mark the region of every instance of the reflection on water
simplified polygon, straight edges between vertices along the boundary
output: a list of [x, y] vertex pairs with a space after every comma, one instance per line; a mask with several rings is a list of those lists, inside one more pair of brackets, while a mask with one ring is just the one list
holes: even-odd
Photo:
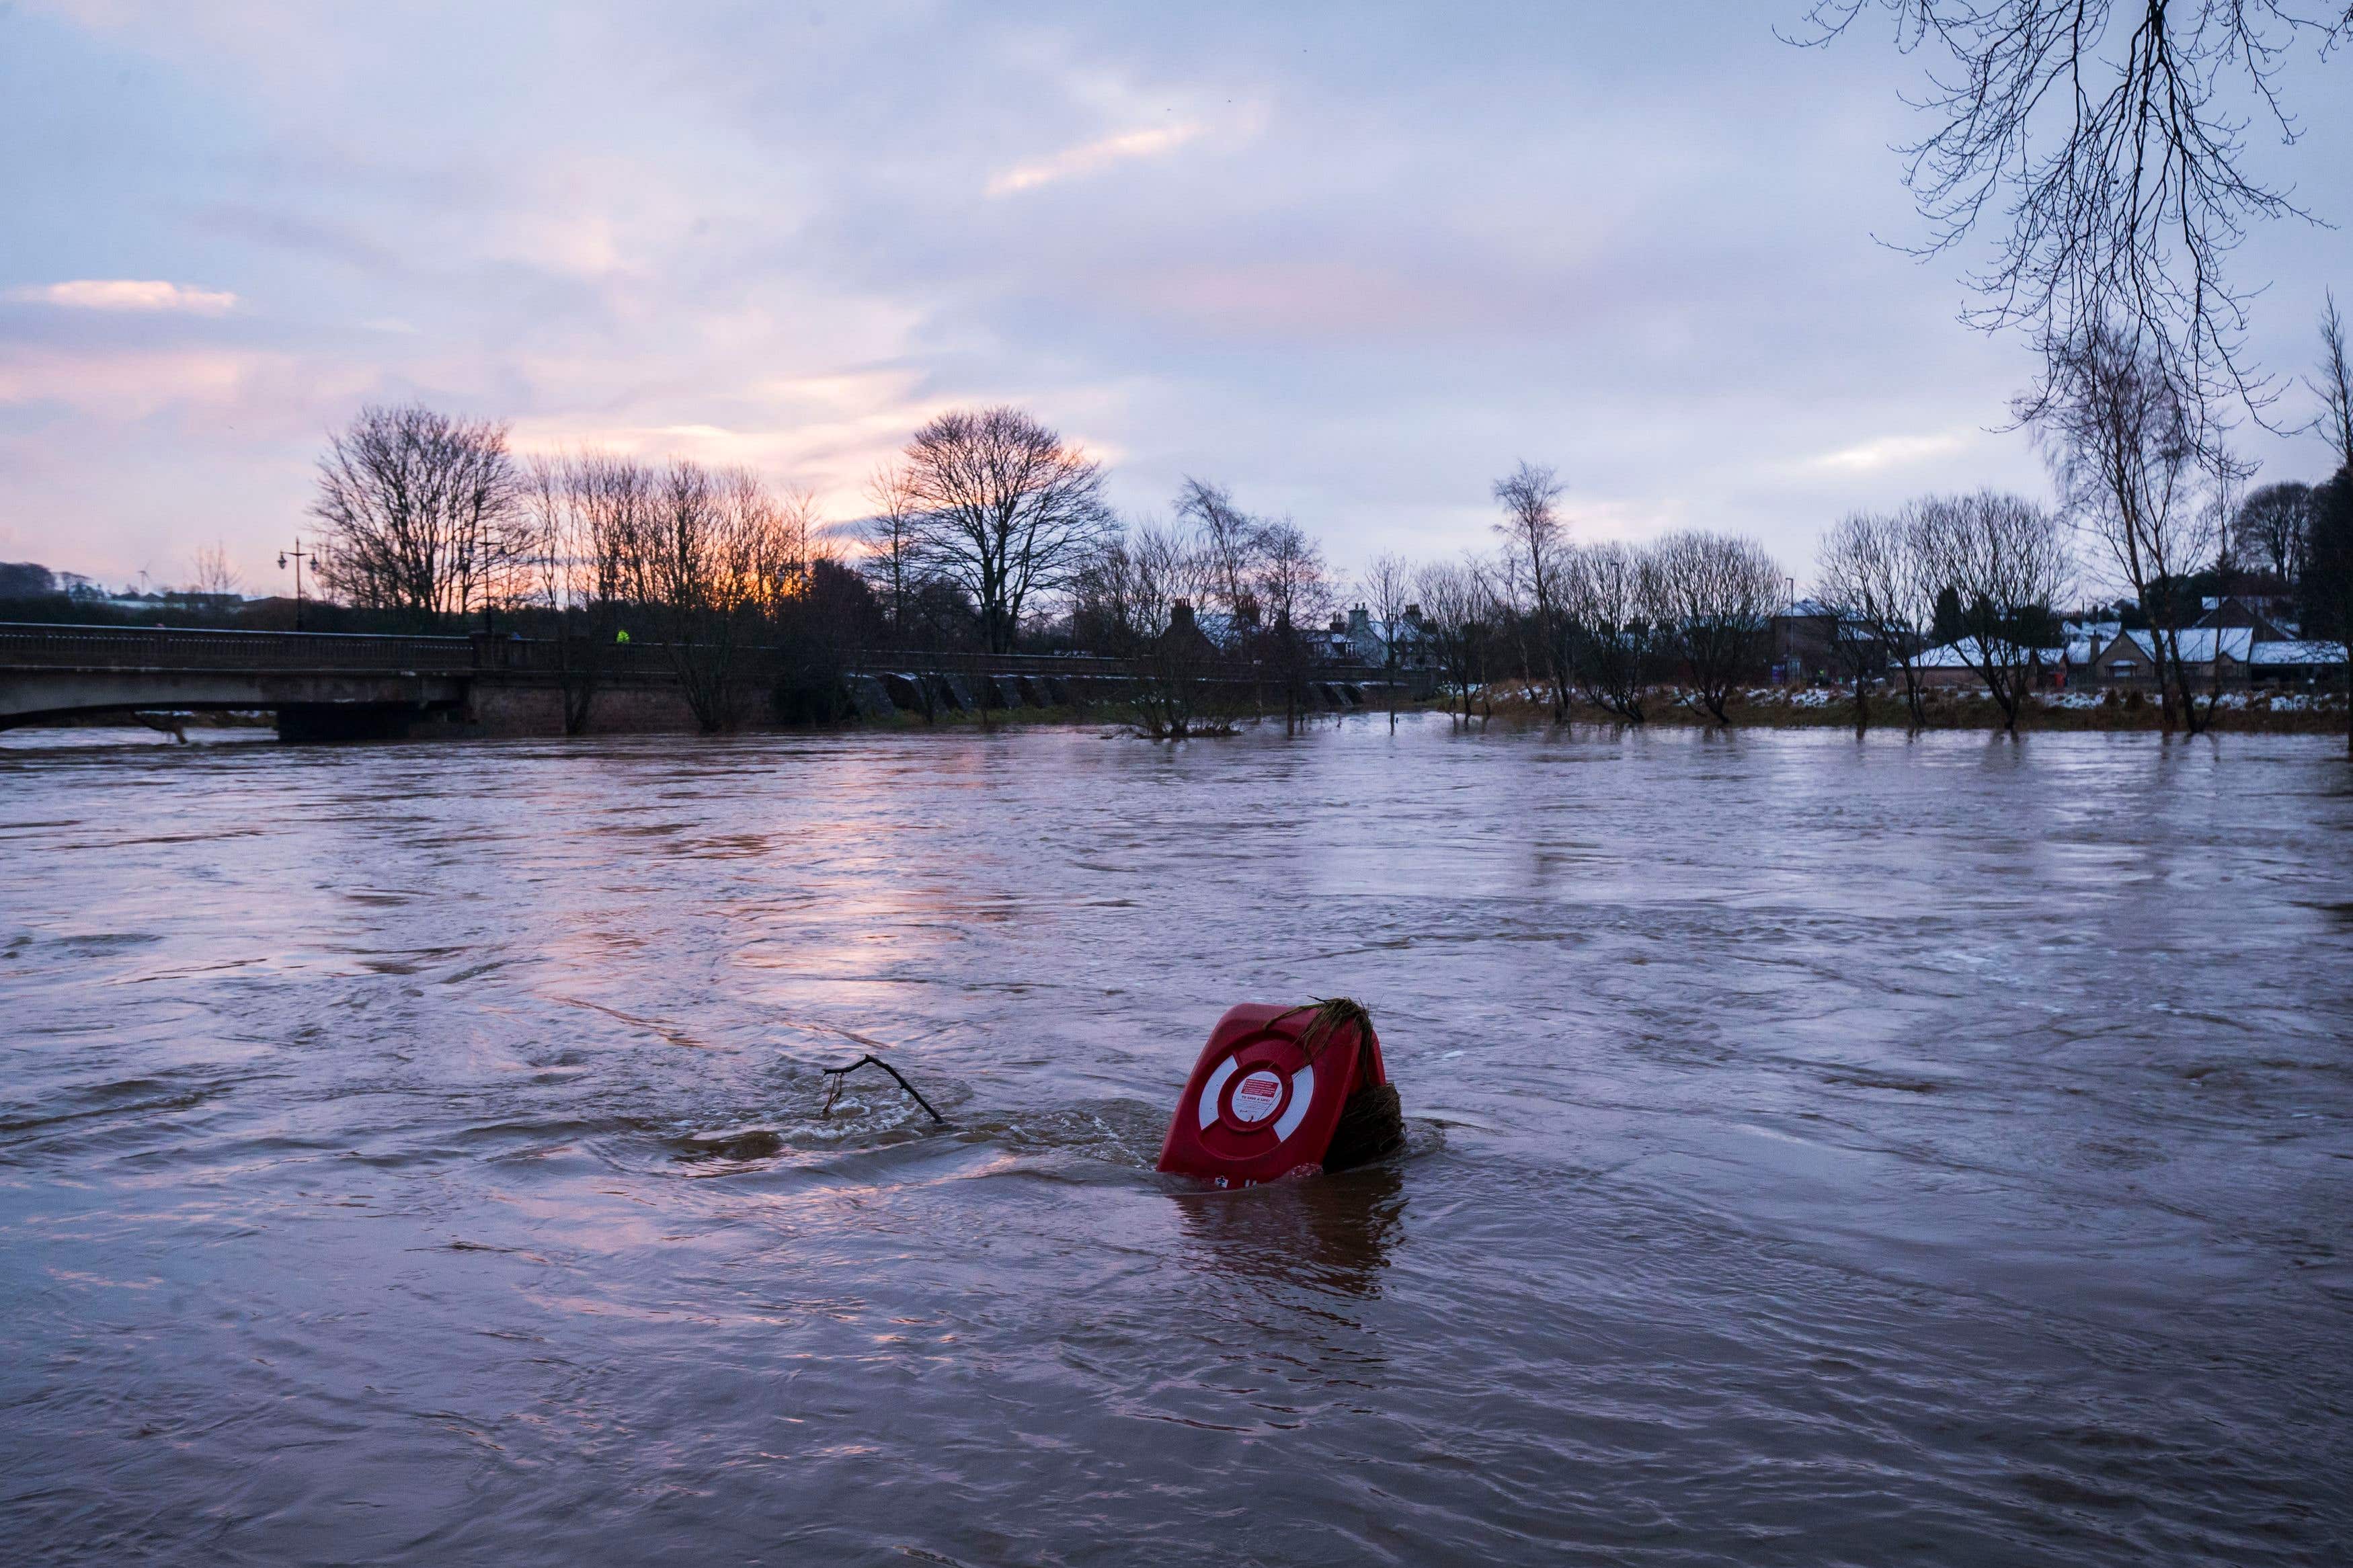
[[[0, 736], [0, 1481], [10, 1559], [66, 1562], [901, 1562], [2336, 1563], [2353, 1530], [2348, 1498], [2353, 993], [2353, 788], [2326, 739], [1951, 735], [1472, 733], [1429, 720], [1166, 749], [1082, 732], [300, 748]], [[1153, 1173], [1166, 1116], [1210, 1023], [1237, 999], [1366, 998], [1414, 1125], [1405, 1158], [1339, 1176], [1219, 1194]], [[871, 1070], [828, 1105], [825, 1069], [880, 1045], [943, 1110], [944, 1128]]]
[[1197, 1268], [1277, 1285], [1351, 1297], [1374, 1297], [1400, 1227], [1406, 1182], [1399, 1160], [1335, 1175], [1231, 1191], [1178, 1189], [1176, 1202], [1188, 1253]]

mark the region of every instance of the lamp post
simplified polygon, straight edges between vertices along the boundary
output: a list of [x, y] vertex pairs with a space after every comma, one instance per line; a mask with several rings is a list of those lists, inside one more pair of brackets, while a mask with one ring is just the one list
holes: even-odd
[[295, 628], [298, 632], [303, 630], [303, 595], [301, 574], [301, 563], [307, 552], [302, 550], [299, 537], [290, 552], [282, 551], [279, 553], [278, 563], [280, 569], [284, 570], [291, 558], [295, 575], [296, 602]]

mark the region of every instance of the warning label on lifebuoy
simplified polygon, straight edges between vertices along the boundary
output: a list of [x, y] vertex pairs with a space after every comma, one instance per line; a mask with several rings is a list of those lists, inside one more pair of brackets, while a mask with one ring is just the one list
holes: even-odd
[[1274, 1113], [1282, 1093], [1282, 1080], [1272, 1071], [1261, 1068], [1246, 1075], [1233, 1091], [1231, 1111], [1236, 1121], [1249, 1125], [1263, 1121]]

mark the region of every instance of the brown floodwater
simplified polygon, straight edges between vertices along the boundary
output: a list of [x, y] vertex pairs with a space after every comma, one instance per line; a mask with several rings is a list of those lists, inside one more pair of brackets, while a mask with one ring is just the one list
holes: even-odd
[[[1936, 734], [1464, 731], [1433, 717], [1166, 747], [1082, 731], [289, 748], [247, 738], [182, 747], [80, 731], [0, 740], [0, 1558], [43, 1563], [2329, 1563], [2353, 1552], [2353, 774], [2327, 738]], [[1407, 1156], [1348, 1175], [1215, 1194], [1152, 1173], [1168, 1110], [1212, 1021], [1229, 1002], [1363, 998], [1414, 1124]], [[880, 1075], [861, 1074], [828, 1117], [820, 1069], [880, 1043], [953, 1121], [938, 1131]]]

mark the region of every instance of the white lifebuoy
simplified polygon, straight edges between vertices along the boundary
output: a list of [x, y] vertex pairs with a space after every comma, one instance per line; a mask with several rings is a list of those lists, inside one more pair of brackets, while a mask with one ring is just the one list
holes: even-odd
[[[1313, 1063], [1303, 1064], [1292, 1077], [1289, 1100], [1282, 1116], [1275, 1122], [1273, 1128], [1278, 1142], [1290, 1138], [1300, 1127], [1311, 1104], [1315, 1082]], [[1204, 1131], [1219, 1121], [1225, 1087], [1237, 1070], [1237, 1060], [1229, 1056], [1214, 1068], [1204, 1084], [1198, 1108], [1198, 1124]]]

